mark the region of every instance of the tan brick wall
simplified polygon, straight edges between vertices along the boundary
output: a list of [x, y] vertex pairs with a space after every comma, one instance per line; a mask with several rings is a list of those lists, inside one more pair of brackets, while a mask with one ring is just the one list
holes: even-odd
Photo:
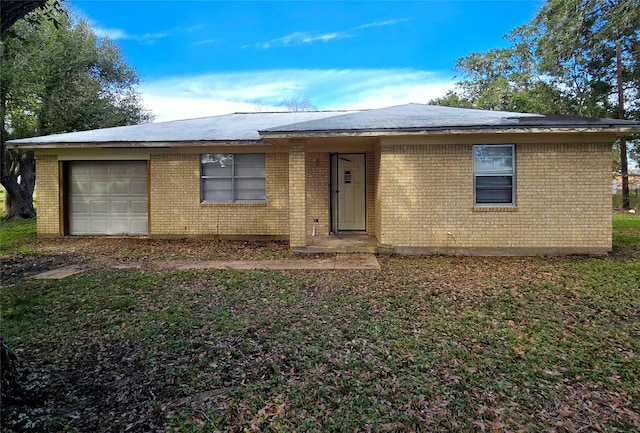
[[[472, 144], [440, 143], [418, 144], [414, 141], [409, 144], [383, 142], [375, 151], [367, 153], [367, 229], [381, 243], [400, 248], [430, 248], [435, 252], [500, 252], [505, 247], [516, 252], [529, 249], [535, 252], [599, 252], [611, 250], [610, 143], [516, 143], [516, 207], [473, 207]], [[313, 219], [318, 218], [317, 232], [320, 236], [329, 232], [329, 152], [305, 152], [304, 141], [293, 141], [289, 152], [267, 153], [267, 201], [259, 204], [200, 204], [200, 163], [198, 153], [167, 153], [150, 155], [150, 236], [263, 236], [290, 237], [291, 247], [304, 246], [313, 229]], [[58, 155], [37, 155], [38, 235], [60, 235], [59, 184]]]
[[516, 207], [473, 207], [473, 169], [472, 144], [382, 145], [378, 197], [379, 230], [378, 239], [380, 243], [406, 247], [425, 247], [453, 251], [509, 248], [515, 251], [530, 249], [538, 254], [546, 249], [549, 253], [590, 250], [601, 252], [611, 249], [610, 148], [610, 143], [582, 144], [516, 144]]
[[221, 236], [267, 236], [286, 237], [288, 233], [289, 214], [288, 209], [288, 153], [267, 153], [266, 158], [266, 203], [239, 204], [227, 203], [222, 204], [200, 203], [200, 154], [157, 154], [151, 157], [150, 220], [150, 235], [154, 236], [182, 235]]
[[373, 169], [374, 194], [375, 198], [374, 207], [374, 234], [380, 243], [382, 237], [382, 223], [381, 225], [382, 217], [382, 195], [383, 190], [381, 188], [382, 184], [381, 179], [381, 148], [377, 147], [373, 153], [373, 158], [374, 162]]
[[37, 225], [37, 234], [43, 236], [52, 236], [61, 235], [59, 201], [59, 190], [60, 186], [59, 177], [59, 164], [57, 156], [53, 155], [41, 155], [36, 158], [36, 167]]
[[304, 140], [290, 140], [289, 163], [289, 201], [290, 205], [289, 210], [289, 239], [291, 247], [299, 247], [306, 246], [307, 231], [306, 196], [306, 168], [305, 145]]
[[368, 235], [375, 235], [376, 202], [376, 185], [377, 187], [376, 177], [377, 173], [376, 160], [374, 152], [366, 152], [366, 177], [367, 175], [366, 184], [366, 200], [367, 216], [366, 214], [367, 221], [366, 226]]
[[329, 194], [329, 153], [312, 152], [306, 155], [306, 191], [307, 205], [306, 209], [307, 215], [307, 236], [311, 236], [313, 230], [314, 220], [318, 218], [318, 224], [316, 224], [316, 234], [319, 236], [328, 236], [330, 224], [329, 217], [330, 213]]

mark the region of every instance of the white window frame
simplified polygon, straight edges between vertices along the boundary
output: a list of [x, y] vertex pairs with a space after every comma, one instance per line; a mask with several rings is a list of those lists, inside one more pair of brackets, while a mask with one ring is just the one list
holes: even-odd
[[[262, 153], [245, 154], [241, 153], [237, 154], [217, 153], [200, 154], [200, 199], [201, 203], [211, 203], [215, 204], [224, 203], [266, 203], [266, 154]], [[230, 200], [213, 200], [205, 198], [205, 185], [208, 180], [230, 180]], [[238, 175], [236, 168], [238, 159], [245, 156], [262, 156], [264, 165], [262, 166], [263, 172], [261, 175]], [[236, 189], [237, 183], [243, 180], [251, 180], [262, 181], [264, 185], [261, 198], [257, 199], [242, 199], [237, 196], [240, 189]], [[232, 171], [228, 174], [205, 174], [205, 164], [204, 159], [213, 155], [224, 156], [231, 160], [230, 166]]]
[[[516, 148], [515, 144], [477, 144], [473, 146], [472, 152], [473, 164], [473, 184], [474, 206], [516, 206]], [[477, 180], [482, 177], [511, 177], [511, 183], [510, 187], [511, 191], [511, 197], [510, 201], [496, 201], [492, 202], [482, 201], [478, 202], [478, 184]], [[494, 171], [490, 170], [482, 170], [479, 165], [476, 159], [476, 149], [481, 147], [502, 148], [507, 148], [511, 149], [511, 166], [510, 170], [503, 169]], [[506, 187], [502, 189], [507, 189]]]

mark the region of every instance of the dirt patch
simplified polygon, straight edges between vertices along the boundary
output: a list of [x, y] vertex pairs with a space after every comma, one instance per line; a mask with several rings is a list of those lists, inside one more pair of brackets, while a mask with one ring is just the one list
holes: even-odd
[[271, 241], [266, 242], [252, 241], [232, 241], [189, 239], [172, 240], [124, 237], [67, 237], [63, 238], [45, 238], [36, 240], [28, 254], [17, 254], [0, 256], [2, 277], [4, 281], [31, 276], [58, 268], [72, 265], [87, 268], [125, 268], [130, 267], [155, 268], [166, 268], [166, 262], [192, 260], [262, 260], [291, 257], [287, 242]]
[[[325, 265], [315, 263], [330, 259], [333, 269], [351, 269], [357, 261], [360, 268], [363, 255], [341, 254], [340, 266], [336, 265], [335, 254], [328, 253], [306, 254], [291, 253], [287, 242], [271, 241], [232, 241], [210, 240], [165, 240], [124, 237], [67, 237], [52, 239], [40, 239], [33, 245], [33, 251], [28, 254], [1, 255], [2, 277], [5, 281], [51, 273], [71, 267], [81, 270], [112, 268], [116, 269], [139, 268], [159, 271], [174, 269], [212, 268], [217, 263], [230, 263], [232, 268], [247, 269], [323, 269]], [[376, 259], [368, 256], [370, 269], [379, 269]]]
[[4, 256], [0, 257], [2, 281], [7, 282], [16, 278], [24, 278], [72, 264], [80, 265], [85, 264], [88, 260], [73, 253], [58, 252], [60, 253], [31, 255], [19, 254]]

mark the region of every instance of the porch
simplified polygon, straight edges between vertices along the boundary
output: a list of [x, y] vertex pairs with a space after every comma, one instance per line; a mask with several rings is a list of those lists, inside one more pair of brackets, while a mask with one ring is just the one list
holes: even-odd
[[378, 242], [375, 236], [363, 234], [339, 234], [331, 234], [327, 236], [308, 236], [306, 246], [302, 247], [294, 247], [293, 251], [299, 253], [306, 253], [310, 254], [317, 253], [371, 253], [376, 254], [378, 251]]

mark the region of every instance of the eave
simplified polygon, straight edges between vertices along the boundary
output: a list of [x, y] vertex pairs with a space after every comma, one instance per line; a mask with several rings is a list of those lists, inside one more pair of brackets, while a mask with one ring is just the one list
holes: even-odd
[[197, 140], [191, 141], [153, 141], [147, 142], [143, 141], [127, 142], [122, 141], [112, 142], [58, 142], [36, 143], [7, 143], [7, 149], [33, 150], [50, 149], [94, 149], [98, 148], [113, 149], [125, 149], [129, 148], [133, 149], [174, 148], [201, 147], [221, 147], [225, 146], [232, 147], [263, 146], [272, 148], [273, 144], [268, 141], [262, 139], [260, 140], [211, 140], [201, 141]]
[[455, 135], [512, 134], [602, 134], [618, 136], [623, 136], [640, 133], [640, 125], [636, 127], [589, 127], [577, 126], [555, 127], [524, 127], [516, 128], [494, 127], [448, 127], [405, 129], [387, 129], [353, 130], [311, 131], [260, 131], [261, 137], [265, 139], [324, 138], [367, 137], [421, 136]]

